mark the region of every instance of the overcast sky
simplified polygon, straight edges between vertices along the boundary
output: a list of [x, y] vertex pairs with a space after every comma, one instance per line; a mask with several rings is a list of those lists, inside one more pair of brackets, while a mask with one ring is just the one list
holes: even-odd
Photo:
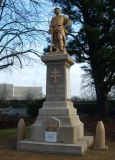
[[[13, 84], [15, 86], [35, 86], [42, 87], [42, 91], [45, 96], [46, 92], [46, 68], [45, 64], [41, 62], [38, 66], [34, 67], [32, 67], [21, 69], [17, 71], [18, 70], [13, 70], [13, 72], [8, 72], [10, 71], [4, 72], [5, 71], [0, 71], [1, 76], [0, 81], [0, 83], [4, 83]], [[80, 94], [81, 77], [81, 74], [84, 72], [80, 69], [80, 65], [78, 64], [74, 64], [70, 69], [70, 74], [71, 90], [71, 97], [72, 95], [79, 96]]]

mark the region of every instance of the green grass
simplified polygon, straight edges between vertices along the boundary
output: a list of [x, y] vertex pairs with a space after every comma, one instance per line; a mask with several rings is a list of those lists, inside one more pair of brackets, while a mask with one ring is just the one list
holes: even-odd
[[[14, 128], [10, 129], [1, 129], [0, 132], [0, 141], [7, 142], [13, 140], [11, 141], [16, 141], [17, 139], [17, 128]], [[30, 134], [30, 127], [26, 127], [25, 130], [25, 137], [28, 138], [29, 138]]]
[[[7, 129], [0, 129], [0, 144], [6, 144], [4, 145], [8, 144], [9, 146], [12, 142], [15, 143], [17, 142], [17, 127], [13, 128]], [[35, 119], [36, 118], [24, 118], [25, 124], [26, 125], [25, 130], [25, 138], [29, 138], [30, 136], [30, 125], [32, 125], [34, 123]]]

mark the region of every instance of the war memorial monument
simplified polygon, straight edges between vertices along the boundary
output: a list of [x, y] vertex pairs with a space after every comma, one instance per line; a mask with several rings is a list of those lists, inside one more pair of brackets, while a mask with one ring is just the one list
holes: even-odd
[[57, 51], [53, 52], [51, 47], [50, 52], [45, 56], [42, 57], [42, 61], [46, 64], [47, 68], [46, 87], [46, 100], [43, 104], [43, 107], [39, 110], [39, 114], [36, 119], [34, 124], [30, 127], [30, 138], [23, 140], [17, 142], [17, 149], [22, 150], [49, 153], [67, 154], [70, 155], [83, 155], [87, 150], [93, 141], [93, 136], [84, 136], [84, 124], [80, 120], [77, 114], [77, 110], [73, 107], [73, 103], [71, 102], [70, 91], [70, 68], [75, 62], [69, 55], [66, 50], [65, 45], [66, 47], [66, 38], [67, 32], [66, 28], [70, 26], [71, 20], [65, 16], [60, 14], [60, 9], [55, 7], [54, 12], [56, 16], [52, 18], [50, 25], [50, 32], [52, 36], [52, 45], [53, 43]]

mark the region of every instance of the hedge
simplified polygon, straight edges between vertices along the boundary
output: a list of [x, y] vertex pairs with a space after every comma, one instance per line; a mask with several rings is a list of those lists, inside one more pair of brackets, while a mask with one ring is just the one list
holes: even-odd
[[9, 115], [7, 114], [5, 114], [0, 111], [0, 129], [12, 128], [17, 127], [19, 120], [19, 114], [18, 113]]
[[[43, 99], [35, 100], [31, 102], [24, 100], [18, 101], [20, 100], [12, 100], [0, 101], [0, 108], [8, 108], [11, 104], [12, 108], [27, 108], [26, 110], [28, 115], [32, 117], [34, 117], [38, 115], [38, 110], [42, 107], [43, 103], [45, 100], [45, 98], [41, 98]], [[77, 110], [78, 113], [91, 114], [93, 114], [95, 110], [95, 103], [97, 102], [93, 101], [79, 101], [75, 104], [74, 105], [74, 106]], [[108, 114], [112, 115], [111, 114], [115, 115], [115, 100], [109, 100], [108, 103]]]
[[[96, 102], [94, 101], [81, 101], [76, 104], [74, 104], [74, 108], [76, 108], [78, 113], [89, 114], [93, 114], [95, 112]], [[108, 114], [111, 115], [115, 115], [115, 100], [109, 100], [108, 103]]]
[[84, 103], [86, 104], [74, 104], [74, 109], [75, 107], [77, 109], [77, 113], [92, 114], [93, 114], [93, 113], [95, 109], [95, 104], [92, 104], [88, 103], [90, 104]]

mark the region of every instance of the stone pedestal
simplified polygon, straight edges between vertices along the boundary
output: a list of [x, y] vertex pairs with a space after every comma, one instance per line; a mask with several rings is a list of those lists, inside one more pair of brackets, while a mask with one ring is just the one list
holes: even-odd
[[39, 116], [37, 116], [35, 123], [31, 126], [31, 130], [30, 139], [28, 140], [24, 140], [17, 143], [17, 148], [19, 149], [35, 151], [39, 152], [60, 153], [64, 154], [68, 154], [83, 155], [89, 146], [93, 141], [93, 137], [89, 136], [85, 137], [84, 134], [84, 126], [82, 122], [80, 120], [78, 114], [77, 116], [77, 111], [73, 106], [73, 104], [70, 99], [70, 67], [74, 64], [74, 60], [67, 54], [59, 54], [55, 55], [51, 54], [50, 55], [42, 57], [42, 61], [47, 65], [47, 74], [46, 95], [46, 100], [43, 105], [42, 109], [39, 110]]

